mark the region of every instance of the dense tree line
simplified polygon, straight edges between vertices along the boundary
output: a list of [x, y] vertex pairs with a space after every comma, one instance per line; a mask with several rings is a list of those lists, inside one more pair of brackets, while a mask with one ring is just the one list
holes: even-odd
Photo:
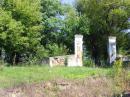
[[[69, 42], [68, 39], [65, 38], [69, 36], [67, 33], [71, 33], [71, 27], [67, 25], [70, 20], [69, 18], [73, 13], [69, 16], [70, 11], [67, 10], [73, 8], [68, 5], [62, 5], [59, 0], [1, 0], [0, 3], [0, 40], [1, 40], [0, 44], [0, 48], [1, 56], [4, 50], [5, 54], [4, 60], [9, 63], [13, 64], [17, 64], [21, 61], [29, 61], [30, 59], [34, 60], [34, 58], [38, 58], [37, 59], [50, 56], [61, 55], [69, 53], [69, 51], [72, 52], [72, 50], [68, 48], [71, 47], [72, 38]], [[70, 36], [73, 37], [73, 35]], [[64, 15], [67, 14], [66, 16]], [[65, 28], [68, 27], [67, 29]]]
[[124, 51], [129, 49], [129, 36], [122, 31], [130, 26], [129, 25], [128, 19], [130, 16], [130, 0], [97, 0], [79, 0], [75, 3], [75, 7], [65, 4], [66, 5], [61, 4], [60, 0], [0, 0], [0, 50], [1, 58], [4, 51], [5, 53], [4, 60], [9, 63], [13, 64], [17, 64], [20, 62], [27, 62], [30, 60], [41, 59], [45, 57], [69, 54], [74, 52], [73, 44], [74, 44], [73, 40], [75, 34], [84, 34], [84, 44], [87, 49], [88, 54], [91, 58], [95, 60], [95, 63], [100, 64], [101, 60], [107, 60], [107, 46], [108, 36], [113, 35], [118, 37], [117, 39], [118, 47], [118, 51]]
[[2, 41], [1, 44], [1, 50], [4, 49], [6, 54], [6, 56], [5, 58], [7, 62], [14, 64], [18, 62], [19, 62], [20, 55], [21, 56], [30, 56], [30, 54], [35, 55], [36, 52], [40, 45], [40, 42], [39, 42], [41, 39], [40, 30], [42, 30], [42, 23], [41, 25], [42, 17], [42, 13], [40, 12], [41, 6], [40, 0], [3, 0], [0, 10], [0, 40]]
[[[83, 20], [87, 20], [85, 28], [89, 30], [85, 32], [84, 33], [84, 38], [87, 49], [89, 52], [89, 53], [96, 63], [100, 65], [102, 60], [104, 60], [106, 63], [108, 58], [107, 49], [108, 37], [111, 36], [116, 36], [117, 38], [117, 46], [118, 54], [123, 52], [124, 53], [130, 49], [129, 42], [130, 42], [129, 39], [130, 39], [129, 35], [124, 32], [124, 29], [128, 29], [129, 27], [128, 17], [129, 19], [130, 17], [130, 1], [128, 0], [78, 0], [77, 6], [77, 10], [81, 13], [81, 18], [83, 18]], [[84, 28], [83, 30], [85, 31]], [[83, 22], [84, 24], [84, 21]]]

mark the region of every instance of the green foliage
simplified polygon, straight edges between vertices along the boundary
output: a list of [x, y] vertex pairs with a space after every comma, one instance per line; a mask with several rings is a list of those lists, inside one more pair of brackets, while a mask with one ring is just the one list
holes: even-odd
[[93, 60], [91, 59], [86, 59], [88, 60], [84, 60], [84, 64], [83, 62], [84, 66], [89, 67], [95, 67], [95, 64]]
[[122, 65], [122, 61], [120, 60], [116, 61], [113, 65], [113, 71], [115, 78], [116, 76], [119, 77], [122, 73], [122, 69], [123, 69]]
[[[128, 48], [128, 43], [129, 43], [128, 39], [128, 35], [121, 31], [128, 28], [129, 26], [128, 22], [128, 18], [130, 17], [129, 11], [130, 11], [129, 7], [130, 1], [124, 0], [123, 1], [119, 0], [98, 0], [100, 1], [94, 0], [77, 0], [77, 9], [81, 15], [81, 19], [83, 16], [84, 20], [88, 20], [88, 25], [85, 24], [84, 28], [83, 29], [84, 35], [84, 39], [86, 43], [87, 51], [88, 49], [93, 59], [95, 60], [96, 64], [101, 64], [101, 60], [107, 60], [108, 55], [107, 53], [107, 49], [108, 37], [111, 36], [116, 36], [117, 38], [117, 50], [119, 50], [121, 48], [125, 50]], [[88, 29], [87, 31], [85, 30]]]
[[113, 75], [114, 85], [115, 83], [114, 89], [115, 93], [120, 94], [126, 89], [127, 83], [127, 79], [128, 73], [127, 75], [127, 70], [123, 69], [123, 64], [121, 60], [117, 60], [113, 65]]
[[44, 31], [41, 32], [42, 36], [43, 36], [41, 42], [42, 45], [45, 46], [48, 44], [53, 43], [51, 42], [56, 43], [60, 43], [62, 38], [62, 32], [60, 31], [62, 26], [62, 22], [63, 23], [61, 18], [59, 18], [59, 16], [62, 12], [62, 7], [59, 0], [42, 0], [41, 5], [42, 3], [42, 10], [41, 10], [43, 14], [42, 26], [44, 27]]
[[[129, 28], [128, 18], [130, 15], [130, 7], [129, 9], [130, 1], [126, 0], [123, 2], [119, 0], [101, 0], [97, 2], [97, 0], [77, 0], [76, 9], [73, 7], [66, 4], [62, 5], [59, 0], [0, 0], [0, 55], [4, 49], [5, 53], [5, 59], [8, 63], [15, 64], [25, 60], [37, 61], [37, 59], [41, 59], [45, 57], [59, 55], [70, 54], [74, 53], [74, 34], [83, 34], [84, 36], [85, 45], [89, 53], [94, 60], [96, 64], [101, 64], [101, 61], [107, 61], [107, 48], [108, 36], [117, 36], [117, 46], [118, 52], [123, 51], [130, 49], [129, 42], [130, 40], [128, 34], [123, 33], [122, 30]], [[89, 64], [89, 60], [88, 63], [86, 61], [85, 64]]]
[[28, 59], [27, 57], [27, 61], [24, 63], [20, 65], [26, 64], [24, 65], [30, 65], [41, 64], [43, 59], [48, 57], [49, 55], [49, 53], [47, 49], [46, 49], [42, 46], [37, 48], [35, 56], [34, 56], [32, 53]]
[[46, 47], [48, 51], [50, 57], [51, 56], [55, 56], [66, 55], [68, 51], [66, 47], [62, 45], [58, 45], [54, 43], [52, 44], [48, 44]]
[[65, 34], [66, 32], [65, 39], [66, 39], [65, 42], [66, 46], [69, 48], [69, 52], [71, 53], [74, 51], [74, 47], [73, 49], [74, 45], [73, 47], [74, 41], [74, 36], [75, 34], [79, 34], [81, 32], [78, 32], [79, 27], [78, 29], [79, 26], [79, 19], [80, 19], [78, 15], [78, 14], [74, 8], [70, 7], [67, 8], [69, 8], [66, 14], [65, 20], [64, 21], [65, 25], [63, 30], [64, 32]]
[[40, 12], [41, 8], [41, 4], [40, 0], [4, 0], [4, 2], [1, 8], [0, 9], [0, 40], [2, 40], [1, 45], [1, 47], [5, 50], [7, 57], [6, 55], [6, 60], [10, 63], [14, 64], [19, 61], [20, 56], [24, 54], [28, 55], [26, 56], [35, 55], [37, 49], [40, 45], [40, 43], [41, 37], [40, 32], [42, 28], [41, 23], [42, 17], [42, 13]]
[[79, 19], [78, 14], [74, 8], [68, 5], [62, 5], [59, 0], [43, 0], [42, 3], [42, 9], [43, 7], [42, 12], [44, 13], [43, 16], [44, 21], [43, 24], [44, 28], [45, 28], [43, 32], [42, 33], [43, 38], [42, 38], [41, 42], [43, 46], [45, 46], [49, 44], [54, 44], [54, 43], [58, 45], [58, 44], [62, 44], [63, 46], [65, 45], [67, 47], [68, 51], [67, 53], [72, 53], [74, 49], [73, 46], [74, 35], [77, 33]]
[[11, 64], [15, 64], [20, 62], [31, 61], [31, 63], [40, 59], [40, 60], [45, 57], [59, 55], [67, 54], [71, 52], [73, 52], [73, 43], [74, 35], [77, 31], [78, 27], [79, 18], [75, 9], [67, 5], [61, 5], [60, 1], [58, 0], [3, 0], [3, 2], [0, 2], [1, 6], [0, 10], [1, 14], [0, 21], [0, 41], [1, 39], [0, 46], [0, 53], [4, 48], [6, 55], [6, 56], [5, 60]]

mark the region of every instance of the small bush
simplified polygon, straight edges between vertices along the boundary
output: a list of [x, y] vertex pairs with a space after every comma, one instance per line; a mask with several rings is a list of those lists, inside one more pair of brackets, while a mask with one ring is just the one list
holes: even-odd
[[0, 71], [3, 71], [3, 69], [5, 65], [4, 61], [2, 60], [0, 60]]
[[117, 60], [113, 65], [113, 76], [114, 82], [115, 86], [114, 84], [114, 89], [115, 93], [120, 94], [126, 89], [127, 79], [127, 72], [123, 67], [123, 62], [121, 60]]
[[89, 67], [95, 67], [95, 64], [93, 60], [92, 59], [88, 59], [83, 61], [84, 66]]
[[52, 44], [48, 44], [46, 47], [47, 50], [48, 48], [49, 53], [48, 51], [49, 55], [50, 56], [55, 56], [66, 55], [68, 51], [67, 47], [61, 44], [57, 45], [59, 44], [53, 43]]
[[123, 70], [122, 65], [122, 61], [121, 60], [117, 60], [113, 65], [113, 70], [114, 78], [116, 76], [120, 76], [122, 72], [122, 68]]

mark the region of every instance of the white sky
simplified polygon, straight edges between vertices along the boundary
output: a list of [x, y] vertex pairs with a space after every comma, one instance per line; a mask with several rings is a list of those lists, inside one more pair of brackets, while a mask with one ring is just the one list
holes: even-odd
[[68, 4], [72, 5], [75, 0], [61, 0], [62, 3]]

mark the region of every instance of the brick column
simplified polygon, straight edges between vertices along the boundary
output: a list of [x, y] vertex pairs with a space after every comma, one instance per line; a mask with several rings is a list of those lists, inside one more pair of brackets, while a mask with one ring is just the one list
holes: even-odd
[[115, 61], [117, 56], [116, 51], [116, 37], [114, 37], [110, 36], [109, 39], [108, 48], [109, 62], [111, 64]]
[[75, 35], [75, 65], [78, 66], [83, 66], [83, 36], [81, 35]]

